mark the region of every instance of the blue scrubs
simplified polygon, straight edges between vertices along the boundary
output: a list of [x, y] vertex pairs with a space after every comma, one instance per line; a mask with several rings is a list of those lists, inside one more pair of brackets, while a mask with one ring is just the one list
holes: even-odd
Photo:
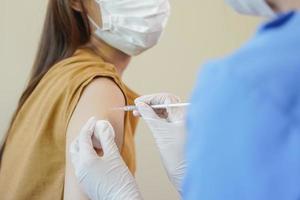
[[300, 200], [300, 12], [291, 12], [282, 15], [261, 27], [254, 37], [238, 51], [228, 57], [210, 62], [203, 67], [199, 74], [198, 82], [191, 99], [192, 105], [189, 110], [188, 119], [188, 131], [187, 156], [188, 166], [187, 175], [183, 186], [184, 200]]

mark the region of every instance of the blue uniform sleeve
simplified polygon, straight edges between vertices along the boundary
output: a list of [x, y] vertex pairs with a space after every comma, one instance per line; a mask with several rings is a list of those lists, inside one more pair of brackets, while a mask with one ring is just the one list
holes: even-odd
[[286, 89], [292, 87], [288, 78], [269, 80], [260, 77], [260, 83], [255, 79], [245, 80], [223, 66], [212, 63], [205, 66], [201, 72], [191, 100], [192, 105], [189, 110], [188, 119], [187, 159], [188, 165], [187, 173], [183, 188], [185, 200], [278, 200], [300, 199], [299, 185], [300, 181], [300, 135], [299, 120], [300, 112], [299, 95], [290, 94]]

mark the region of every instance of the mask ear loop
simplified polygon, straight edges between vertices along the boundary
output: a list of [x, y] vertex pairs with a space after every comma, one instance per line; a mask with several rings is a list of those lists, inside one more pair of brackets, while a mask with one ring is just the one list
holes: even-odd
[[89, 20], [96, 29], [101, 29], [101, 28], [89, 15], [88, 18]]
[[101, 27], [97, 24], [96, 24], [94, 20], [89, 17], [89, 19], [96, 28], [102, 31], [105, 31], [112, 30], [112, 17], [110, 13], [105, 9], [105, 0], [95, 0], [99, 7], [99, 10], [101, 14], [102, 27]]

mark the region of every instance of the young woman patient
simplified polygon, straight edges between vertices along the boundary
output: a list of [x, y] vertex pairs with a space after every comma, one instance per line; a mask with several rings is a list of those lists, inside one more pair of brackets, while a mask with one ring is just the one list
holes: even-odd
[[49, 0], [48, 8], [39, 48], [30, 79], [28, 84], [20, 99], [18, 107], [7, 133], [7, 138], [2, 149], [0, 172], [0, 199], [10, 200], [37, 199], [50, 200], [67, 199], [88, 199], [81, 191], [75, 178], [68, 154], [69, 144], [77, 135], [81, 126], [92, 116], [110, 121], [116, 131], [116, 141], [123, 157], [130, 171], [134, 174], [135, 168], [135, 154], [133, 137], [136, 125], [136, 121], [131, 114], [113, 110], [113, 108], [131, 104], [137, 95], [125, 86], [121, 79], [123, 73], [130, 61], [131, 57], [139, 54], [155, 45], [160, 37], [166, 23], [169, 12], [169, 5], [168, 0], [114, 0], [105, 1], [84, 0]]

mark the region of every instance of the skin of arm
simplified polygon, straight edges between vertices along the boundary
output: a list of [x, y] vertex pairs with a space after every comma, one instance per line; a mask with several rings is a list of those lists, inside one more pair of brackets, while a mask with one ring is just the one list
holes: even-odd
[[66, 167], [65, 176], [64, 199], [67, 200], [84, 200], [89, 199], [84, 193], [81, 189], [75, 176], [69, 155], [69, 146], [79, 133], [81, 128], [89, 118], [93, 116], [99, 119], [104, 119], [109, 121], [112, 125], [115, 130], [116, 135], [116, 139], [115, 139], [119, 149], [121, 149], [123, 143], [124, 119], [124, 111], [115, 111], [111, 108], [123, 106], [125, 105], [125, 99], [123, 94], [119, 87], [111, 80], [108, 78], [97, 78], [86, 87], [81, 97], [71, 118], [70, 122], [68, 126], [66, 144]]

